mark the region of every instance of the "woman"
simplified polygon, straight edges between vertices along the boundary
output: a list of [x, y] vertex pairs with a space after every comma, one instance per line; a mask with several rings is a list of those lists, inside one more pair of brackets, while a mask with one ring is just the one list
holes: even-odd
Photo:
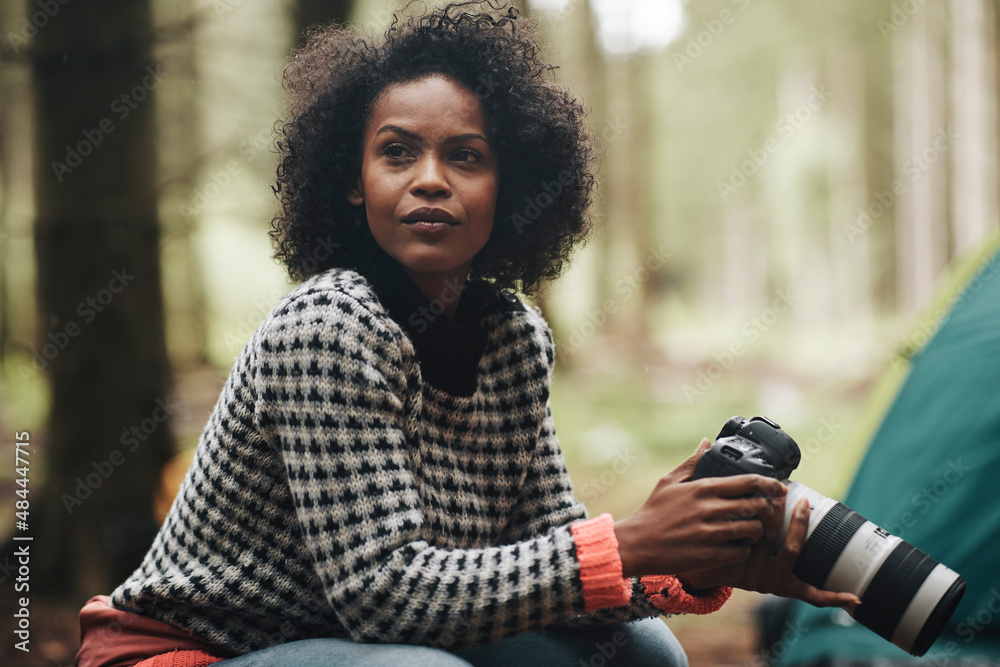
[[[579, 664], [610, 644], [616, 664], [686, 664], [682, 650], [656, 615], [717, 610], [736, 585], [829, 605], [854, 603], [855, 596], [818, 591], [793, 578], [789, 569], [804, 538], [807, 508], [797, 507], [784, 549], [772, 556], [770, 545], [782, 515], [785, 488], [776, 480], [753, 476], [685, 482], [708, 441], [686, 462], [663, 478], [640, 511], [616, 524], [608, 514], [590, 520], [572, 493], [547, 402], [555, 348], [544, 319], [507, 290], [530, 292], [555, 275], [588, 231], [592, 154], [580, 105], [546, 77], [548, 69], [514, 11], [487, 3], [463, 3], [398, 22], [376, 43], [338, 25], [317, 29], [284, 72], [292, 102], [281, 140], [277, 187], [282, 209], [273, 224], [278, 256], [300, 284], [277, 305], [245, 346], [217, 403], [173, 507], [141, 567], [108, 598], [94, 599], [82, 612], [82, 664], [169, 664], [227, 658], [234, 664]], [[139, 647], [126, 656], [104, 648], [100, 638], [115, 621]]]

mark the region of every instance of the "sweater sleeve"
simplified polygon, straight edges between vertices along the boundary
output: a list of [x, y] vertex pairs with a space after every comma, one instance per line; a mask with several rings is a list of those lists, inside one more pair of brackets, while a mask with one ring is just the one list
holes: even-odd
[[546, 405], [546, 413], [539, 434], [536, 448], [530, 465], [521, 486], [517, 501], [501, 539], [507, 542], [515, 542], [526, 537], [542, 534], [549, 529], [587, 518], [586, 507], [574, 496], [572, 485], [558, 441], [550, 406]]
[[[504, 534], [505, 539], [514, 541], [541, 534], [555, 527], [570, 524], [580, 568], [580, 580], [584, 596], [584, 612], [556, 622], [563, 625], [584, 625], [626, 621], [663, 614], [695, 613], [702, 614], [718, 610], [730, 595], [732, 590], [725, 588], [715, 589], [702, 596], [693, 596], [686, 593], [675, 577], [669, 575], [628, 579], [624, 577], [611, 515], [607, 514], [588, 520], [585, 505], [574, 496], [571, 482], [556, 433], [551, 406], [547, 406], [534, 458], [522, 485], [520, 495]], [[551, 333], [545, 328], [544, 347], [551, 367], [555, 355]]]
[[551, 415], [549, 411], [543, 426], [536, 456], [528, 473], [507, 534], [514, 539], [523, 539], [568, 521], [574, 540], [584, 598], [584, 612], [559, 620], [555, 624], [574, 626], [621, 622], [663, 614], [705, 614], [718, 610], [733, 592], [728, 588], [714, 589], [698, 596], [688, 594], [672, 575], [625, 578], [610, 513], [589, 520], [584, 505], [573, 497], [569, 475], [557, 441]]
[[396, 334], [358, 300], [329, 290], [303, 293], [278, 310], [262, 328], [256, 344], [256, 421], [266, 440], [282, 454], [303, 541], [329, 604], [351, 638], [359, 641], [417, 643], [445, 646], [491, 641], [545, 625], [584, 609], [572, 534], [568, 524], [506, 545], [468, 549], [446, 548], [434, 544], [412, 470], [412, 450], [405, 437], [407, 375]]

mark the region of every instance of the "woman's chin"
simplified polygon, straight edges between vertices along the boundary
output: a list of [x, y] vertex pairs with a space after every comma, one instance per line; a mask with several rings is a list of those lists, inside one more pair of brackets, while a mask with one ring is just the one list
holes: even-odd
[[471, 259], [462, 261], [451, 257], [428, 254], [416, 257], [407, 257], [397, 260], [411, 277], [422, 276], [438, 276], [444, 278], [460, 276], [464, 278], [467, 274], [471, 263]]

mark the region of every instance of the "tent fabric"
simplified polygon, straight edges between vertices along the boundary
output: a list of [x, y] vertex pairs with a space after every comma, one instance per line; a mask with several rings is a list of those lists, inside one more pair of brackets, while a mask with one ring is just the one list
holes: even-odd
[[971, 281], [949, 287], [944, 296], [951, 309], [931, 311], [908, 339], [913, 341], [936, 320], [942, 320], [924, 347], [912, 350], [909, 372], [876, 432], [843, 503], [958, 572], [967, 582], [967, 591], [944, 632], [925, 657], [919, 661], [859, 624], [841, 610], [822, 610], [796, 602], [786, 623], [788, 641], [772, 649], [772, 656], [779, 665], [905, 664], [1000, 664], [1000, 255], [994, 238]]

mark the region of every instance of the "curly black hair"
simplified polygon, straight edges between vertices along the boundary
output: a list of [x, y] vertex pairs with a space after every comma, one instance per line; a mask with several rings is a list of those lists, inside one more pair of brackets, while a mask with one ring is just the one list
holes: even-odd
[[312, 26], [307, 42], [284, 68], [283, 80], [290, 97], [287, 118], [280, 123], [279, 158], [274, 188], [281, 206], [271, 225], [276, 258], [284, 264], [292, 280], [302, 280], [335, 266], [350, 267], [374, 242], [365, 219], [364, 207], [351, 205], [346, 198], [347, 187], [356, 181], [360, 168], [363, 131], [377, 100], [386, 87], [436, 74], [446, 76], [473, 91], [482, 102], [499, 160], [500, 182], [493, 232], [485, 246], [473, 260], [471, 275], [495, 281], [498, 286], [533, 294], [543, 281], [558, 276], [574, 248], [585, 239], [590, 229], [589, 207], [594, 186], [592, 142], [582, 105], [547, 76], [554, 67], [542, 62], [531, 28], [505, 0], [483, 0], [450, 4], [438, 10], [410, 13], [412, 2], [393, 14], [393, 22], [380, 40], [364, 36], [352, 27], [335, 24]]

